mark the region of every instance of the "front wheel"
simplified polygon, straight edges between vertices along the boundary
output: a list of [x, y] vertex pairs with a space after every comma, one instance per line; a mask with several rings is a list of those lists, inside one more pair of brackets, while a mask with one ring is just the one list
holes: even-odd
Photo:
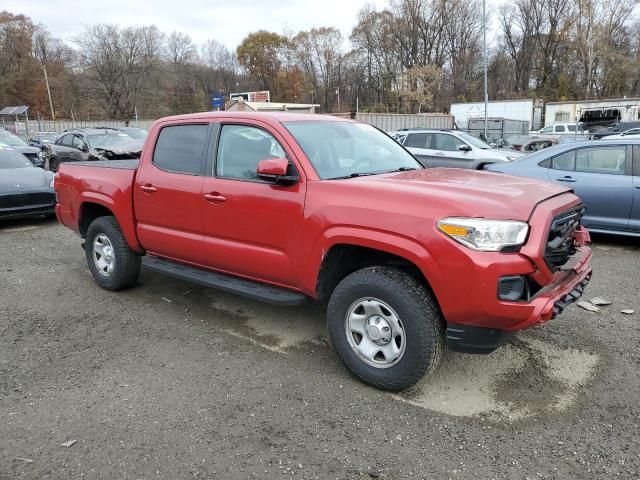
[[96, 219], [91, 223], [87, 231], [85, 246], [85, 252], [88, 265], [92, 275], [97, 284], [105, 289], [114, 291], [130, 287], [136, 283], [141, 267], [141, 260], [139, 255], [130, 249], [115, 218], [111, 216], [104, 216]]
[[344, 278], [335, 289], [329, 301], [327, 317], [329, 336], [338, 356], [349, 371], [363, 382], [383, 390], [398, 391], [410, 387], [424, 376], [432, 372], [439, 364], [444, 346], [443, 320], [434, 299], [425, 287], [405, 272], [390, 267], [369, 267], [355, 272]]

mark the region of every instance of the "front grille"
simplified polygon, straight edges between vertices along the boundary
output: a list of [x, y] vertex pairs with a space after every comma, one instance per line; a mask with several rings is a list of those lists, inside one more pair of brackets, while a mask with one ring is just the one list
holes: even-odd
[[0, 196], [0, 209], [6, 209], [42, 205], [51, 205], [55, 204], [55, 195], [52, 193], [41, 192], [39, 193], [25, 193], [9, 195], [4, 195]]
[[584, 207], [580, 206], [564, 212], [554, 218], [551, 224], [546, 247], [544, 257], [546, 263], [552, 271], [560, 269], [576, 251], [576, 247], [574, 239], [574, 234], [580, 225], [581, 219], [584, 213]]

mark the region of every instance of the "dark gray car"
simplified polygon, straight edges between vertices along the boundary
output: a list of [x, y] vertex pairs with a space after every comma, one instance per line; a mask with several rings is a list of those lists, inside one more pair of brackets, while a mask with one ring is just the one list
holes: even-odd
[[36, 167], [44, 167], [44, 155], [38, 147], [30, 145], [21, 138], [5, 130], [0, 130], [0, 143], [8, 146], [21, 153], [29, 159]]
[[45, 171], [34, 166], [24, 155], [10, 147], [0, 145], [0, 219], [11, 218], [17, 218], [40, 215], [53, 216], [56, 200], [53, 185], [53, 173]]
[[640, 236], [640, 140], [600, 140], [559, 145], [531, 154], [509, 164], [487, 166], [487, 170], [563, 184], [572, 188], [577, 195], [581, 197], [586, 208], [583, 223], [590, 231], [635, 236]]

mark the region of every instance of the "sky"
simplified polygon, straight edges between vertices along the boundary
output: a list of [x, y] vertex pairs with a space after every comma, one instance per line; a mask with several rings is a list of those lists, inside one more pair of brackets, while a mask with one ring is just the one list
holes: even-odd
[[249, 32], [262, 29], [282, 33], [286, 31], [296, 32], [322, 26], [334, 26], [340, 29], [344, 37], [348, 39], [360, 9], [368, 3], [380, 10], [387, 4], [386, 0], [186, 0], [110, 0], [106, 1], [84, 0], [1, 0], [0, 9], [16, 14], [20, 13], [29, 16], [36, 23], [43, 23], [52, 34], [68, 42], [87, 25], [98, 23], [109, 23], [127, 26], [155, 24], [162, 32], [178, 31], [190, 35], [195, 44], [201, 45], [209, 38], [215, 39], [233, 50]]

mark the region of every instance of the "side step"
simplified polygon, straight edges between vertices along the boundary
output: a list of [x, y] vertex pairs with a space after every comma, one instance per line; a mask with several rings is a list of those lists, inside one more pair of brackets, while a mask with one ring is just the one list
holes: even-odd
[[186, 281], [240, 295], [257, 300], [278, 305], [298, 305], [304, 302], [307, 297], [302, 294], [277, 287], [251, 281], [182, 264], [147, 255], [142, 260], [143, 267], [169, 275]]

